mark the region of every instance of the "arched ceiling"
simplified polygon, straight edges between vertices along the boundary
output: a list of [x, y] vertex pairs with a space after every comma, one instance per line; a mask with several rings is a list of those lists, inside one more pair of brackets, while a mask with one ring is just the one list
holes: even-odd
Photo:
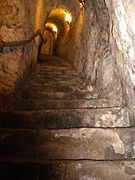
[[68, 27], [64, 20], [64, 14], [62, 10], [63, 10], [72, 14], [73, 20], [74, 23], [76, 21], [80, 11], [80, 8], [78, 0], [36, 0], [37, 4], [36, 22], [36, 29], [43, 29], [44, 26], [47, 21], [54, 21], [54, 23], [60, 27], [60, 31], [62, 32], [62, 29], [66, 29], [66, 27]]
[[50, 12], [54, 9], [63, 9], [71, 13], [75, 20], [77, 18], [80, 10], [80, 6], [78, 0], [50, 0], [52, 1], [48, 0], [42, 0], [45, 8], [48, 13]]
[[[73, 18], [71, 13], [66, 11], [65, 9], [61, 9], [57, 8], [55, 9], [54, 9], [50, 12], [46, 21], [46, 23], [51, 23], [57, 26], [58, 27], [58, 31], [62, 36], [65, 32], [69, 31], [70, 25], [70, 20], [72, 25], [73, 21]], [[68, 15], [70, 19], [71, 17], [71, 21], [69, 18], [69, 22], [67, 19], [66, 21], [67, 14]]]

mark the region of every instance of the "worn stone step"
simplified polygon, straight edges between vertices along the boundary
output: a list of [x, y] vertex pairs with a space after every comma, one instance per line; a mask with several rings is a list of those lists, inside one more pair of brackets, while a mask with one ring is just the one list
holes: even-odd
[[66, 84], [64, 85], [59, 84], [57, 85], [53, 84], [47, 85], [49, 84], [42, 84], [34, 83], [30, 86], [28, 87], [37, 91], [34, 92], [39, 91], [46, 91], [44, 92], [48, 91], [52, 92], [53, 91], [54, 93], [58, 91], [59, 92], [68, 92], [66, 93], [71, 92], [75, 92], [75, 90], [77, 94], [77, 92], [80, 93], [78, 92], [82, 93], [81, 92], [83, 93], [87, 93], [87, 91], [82, 89], [75, 85], [67, 86]]
[[18, 164], [14, 163], [10, 164], [1, 163], [0, 166], [0, 179], [3, 180], [38, 180], [90, 180], [133, 180], [135, 176], [135, 161], [114, 161], [110, 162], [106, 161], [90, 161], [84, 160], [86, 161], [47, 161], [43, 163], [31, 164]]
[[56, 69], [52, 68], [40, 67], [40, 65], [34, 73], [33, 71], [33, 75], [36, 71], [37, 74], [44, 75], [48, 74], [49, 75], [55, 74], [60, 75], [67, 75], [71, 76], [72, 75], [76, 75], [77, 77], [77, 72], [72, 69]]
[[70, 73], [74, 75], [77, 75], [77, 73], [74, 69], [66, 68], [58, 68], [54, 67], [42, 66], [38, 66], [36, 71], [34, 71], [42, 74], [46, 73], [44, 74], [48, 73], [51, 74], [55, 73], [56, 74], [62, 74], [60, 73], [64, 74], [66, 73], [66, 74]]
[[37, 86], [35, 85], [40, 86], [47, 85], [51, 87], [52, 86], [62, 86], [72, 87], [74, 86], [79, 88], [77, 89], [85, 89], [85, 92], [87, 88], [91, 88], [92, 90], [92, 86], [88, 86], [84, 85], [81, 81], [74, 79], [55, 79], [57, 78], [53, 79], [51, 79], [45, 78], [47, 79], [38, 78], [34, 78], [29, 81], [28, 82], [27, 87], [28, 85], [32, 87], [33, 86]]
[[48, 71], [49, 73], [49, 71], [54, 72], [52, 71], [57, 72], [62, 72], [60, 71], [64, 72], [66, 71], [67, 72], [72, 72], [77, 74], [77, 72], [74, 68], [65, 66], [66, 67], [62, 66], [52, 66], [54, 65], [50, 66], [43, 64], [37, 64], [37, 69], [36, 70], [40, 71], [41, 69], [41, 73], [42, 71], [43, 73], [45, 68], [47, 72]]
[[45, 92], [42, 88], [42, 90], [36, 88], [32, 88], [30, 92], [30, 89], [29, 88], [27, 89], [25, 89], [22, 94], [23, 98], [25, 99], [30, 97], [34, 99], [39, 99], [39, 97], [43, 99], [48, 99], [46, 98], [51, 99], [77, 99], [81, 98], [81, 99], [85, 98], [83, 99], [91, 99], [98, 98], [98, 94], [94, 94], [86, 92], [73, 91], [69, 92], [58, 91], [54, 92], [54, 91], [51, 92], [49, 88], [48, 92], [46, 88]]
[[135, 161], [130, 162], [130, 161], [124, 162], [126, 161], [121, 162], [117, 161], [115, 162], [111, 162], [101, 161], [103, 162], [95, 161], [81, 161], [73, 162], [75, 161], [63, 162], [58, 161], [56, 162], [49, 162], [39, 167], [39, 180], [45, 180], [43, 179], [52, 180], [52, 179], [59, 180], [133, 180], [135, 176]]
[[61, 159], [62, 160], [81, 160], [85, 159], [92, 160], [127, 160], [125, 159], [135, 160], [135, 128], [119, 128], [115, 129], [101, 128], [82, 128], [80, 129], [72, 129], [50, 130], [42, 130], [10, 129], [0, 129], [0, 161], [3, 162], [43, 162], [50, 159], [53, 160]]
[[69, 89], [73, 90], [78, 88], [79, 90], [79, 87], [75, 85], [70, 84], [72, 85], [70, 87], [69, 84], [66, 83], [64, 84], [65, 83], [61, 84], [56, 82], [56, 84], [53, 84], [49, 83], [51, 84], [43, 83], [41, 84], [37, 82], [38, 83], [34, 82], [36, 83], [31, 83], [31, 87], [36, 88], [44, 89], [44, 87], [46, 91], [46, 87], [48, 90], [50, 88], [51, 89], [55, 88], [53, 89], [58, 89], [56, 88], [60, 89], [58, 88], [65, 89], [65, 92], [67, 90], [68, 92]]
[[28, 82], [31, 84], [34, 84], [32, 83], [40, 85], [44, 84], [51, 85], [49, 86], [54, 85], [66, 85], [70, 86], [75, 85], [77, 86], [78, 84], [78, 89], [80, 85], [80, 87], [84, 86], [85, 89], [85, 87], [88, 88], [84, 85], [83, 84], [82, 81], [81, 81], [78, 79], [77, 78], [73, 79], [68, 78], [64, 79], [58, 78], [57, 80], [52, 78], [53, 79], [43, 78], [39, 78], [33, 77], [35, 78], [31, 79], [32, 80]]
[[35, 76], [42, 78], [51, 79], [51, 78], [54, 79], [59, 79], [57, 78], [62, 79], [66, 78], [65, 79], [65, 80], [68, 79], [72, 79], [77, 77], [75, 73], [74, 75], [72, 72], [72, 75], [69, 71], [69, 76], [67, 72], [67, 74], [65, 73], [58, 73], [60, 74], [56, 73], [50, 73], [46, 72], [45, 74], [45, 72], [41, 73], [41, 71], [39, 74], [39, 72], [31, 75], [34, 77]]
[[63, 66], [66, 67], [64, 66], [70, 67], [71, 67], [71, 66], [67, 60], [65, 60], [62, 58], [55, 56], [47, 56], [41, 55], [38, 57], [38, 61], [42, 64], [43, 62], [44, 64], [52, 66], [52, 65], [56, 67], [56, 66], [60, 67], [58, 66]]
[[39, 110], [56, 109], [82, 109], [105, 108], [112, 107], [110, 108], [117, 107], [119, 107], [119, 104], [117, 105], [118, 102], [113, 101], [106, 99], [93, 99], [89, 100], [85, 99], [43, 99], [43, 101], [40, 97], [40, 99], [28, 99], [18, 100], [14, 100], [13, 106], [15, 110]]
[[69, 70], [69, 69], [74, 71], [77, 72], [74, 70], [75, 69], [69, 66], [57, 66], [49, 65], [42, 63], [38, 63], [37, 66], [39, 69], [44, 70], [44, 69], [48, 70], [52, 69], [50, 70]]
[[75, 86], [68, 86], [70, 87], [64, 86], [57, 86], [53, 85], [55, 86], [50, 85], [52, 86], [44, 85], [34, 85], [34, 84], [31, 86], [29, 86], [23, 90], [22, 90], [21, 94], [23, 94], [23, 97], [26, 96], [30, 95], [30, 97], [37, 97], [37, 98], [41, 96], [42, 97], [50, 97], [55, 99], [55, 97], [59, 99], [59, 98], [61, 99], [62, 97], [66, 99], [66, 98], [70, 99], [74, 98], [83, 99], [83, 98], [90, 99], [99, 98], [99, 95], [95, 92], [91, 92], [86, 90], [80, 89]]
[[53, 75], [53, 76], [51, 75], [50, 77], [47, 75], [43, 77], [39, 76], [34, 76], [30, 79], [29, 83], [31, 80], [31, 84], [32, 82], [36, 83], [34, 82], [42, 84], [43, 82], [43, 84], [46, 83], [51, 83], [49, 84], [54, 83], [63, 83], [63, 85], [65, 81], [65, 84], [70, 82], [74, 84], [80, 84], [80, 85], [84, 84], [83, 81], [76, 76], [77, 77], [73, 76], [75, 77], [71, 76], [72, 77], [68, 76], [65, 77], [63, 75], [62, 77], [58, 76], [57, 77]]
[[71, 128], [92, 127], [124, 127], [135, 126], [135, 122], [131, 122], [129, 118], [129, 116], [127, 110], [123, 108], [106, 108], [102, 109], [79, 109], [71, 110], [73, 109], [55, 110], [49, 110], [21, 111], [17, 111], [2, 113], [0, 115], [0, 128], [11, 128], [40, 129], [46, 128], [49, 129], [57, 129], [61, 128], [62, 129]]
[[68, 66], [60, 66], [62, 65], [56, 66], [50, 63], [49, 65], [45, 63], [40, 63], [36, 65], [38, 66], [36, 67], [40, 67], [38, 68], [43, 70], [44, 69], [51, 70], [49, 69], [53, 70], [52, 69], [57, 71], [58, 70], [68, 70], [69, 71], [70, 70], [76, 72], [77, 72], [72, 66], [71, 67], [69, 63]]
[[78, 82], [78, 77], [75, 75], [69, 75], [71, 76], [64, 75], [52, 74], [54, 75], [44, 74], [36, 74], [32, 75], [30, 80], [37, 80], [37, 81], [42, 79], [43, 81], [47, 81], [45, 80], [50, 81], [52, 80], [53, 81], [69, 81], [69, 80]]
[[48, 71], [52, 70], [50, 71], [57, 71], [55, 72], [62, 71], [68, 71], [77, 72], [74, 68], [69, 65], [67, 66], [60, 66], [62, 65], [56, 66], [52, 64], [54, 63], [47, 65], [49, 64], [44, 63], [41, 63], [37, 64], [37, 66], [36, 70], [42, 70], [46, 69]]

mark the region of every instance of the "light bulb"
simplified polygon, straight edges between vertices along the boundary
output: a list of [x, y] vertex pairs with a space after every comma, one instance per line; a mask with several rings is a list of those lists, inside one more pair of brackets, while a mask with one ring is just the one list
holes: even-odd
[[68, 13], [66, 13], [65, 20], [69, 23], [71, 23], [72, 19], [71, 15]]
[[57, 34], [58, 30], [57, 27], [54, 25], [52, 25], [52, 29], [54, 33], [55, 31]]

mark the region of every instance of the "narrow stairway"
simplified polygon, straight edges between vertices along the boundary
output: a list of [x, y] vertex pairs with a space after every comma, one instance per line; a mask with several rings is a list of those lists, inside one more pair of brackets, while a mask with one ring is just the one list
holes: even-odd
[[[11, 168], [11, 166], [14, 173], [20, 167], [18, 171], [20, 175], [22, 167], [23, 167], [23, 179], [35, 180], [56, 180], [72, 180], [87, 179], [91, 178], [95, 179], [111, 180], [116, 179], [130, 179], [130, 175], [124, 168], [131, 165], [130, 161], [128, 162], [124, 160], [128, 159], [132, 160], [135, 155], [132, 151], [135, 134], [134, 128], [124, 128], [129, 119], [127, 112], [124, 107], [108, 107], [108, 101], [100, 97], [94, 88], [85, 84], [83, 80], [78, 77], [77, 72], [73, 69], [69, 63], [58, 57], [47, 57], [41, 56], [38, 64], [35, 70], [29, 78], [27, 82], [16, 97], [13, 106], [13, 111], [0, 115], [0, 161], [5, 165], [2, 167]], [[123, 127], [118, 125], [123, 123]], [[108, 174], [104, 173], [109, 170]]]

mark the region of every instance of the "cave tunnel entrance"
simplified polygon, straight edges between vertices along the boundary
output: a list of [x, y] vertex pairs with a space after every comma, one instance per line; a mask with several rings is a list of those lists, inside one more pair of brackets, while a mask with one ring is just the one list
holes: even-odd
[[68, 36], [72, 23], [72, 17], [71, 13], [64, 9], [60, 8], [56, 8], [52, 10], [51, 10], [45, 22], [43, 36], [46, 41], [42, 43], [40, 51], [40, 54], [44, 55], [53, 56], [51, 55], [58, 56], [59, 56], [59, 53], [57, 53], [57, 49], [59, 48], [59, 44], [62, 44], [65, 40], [68, 41], [69, 36]]

